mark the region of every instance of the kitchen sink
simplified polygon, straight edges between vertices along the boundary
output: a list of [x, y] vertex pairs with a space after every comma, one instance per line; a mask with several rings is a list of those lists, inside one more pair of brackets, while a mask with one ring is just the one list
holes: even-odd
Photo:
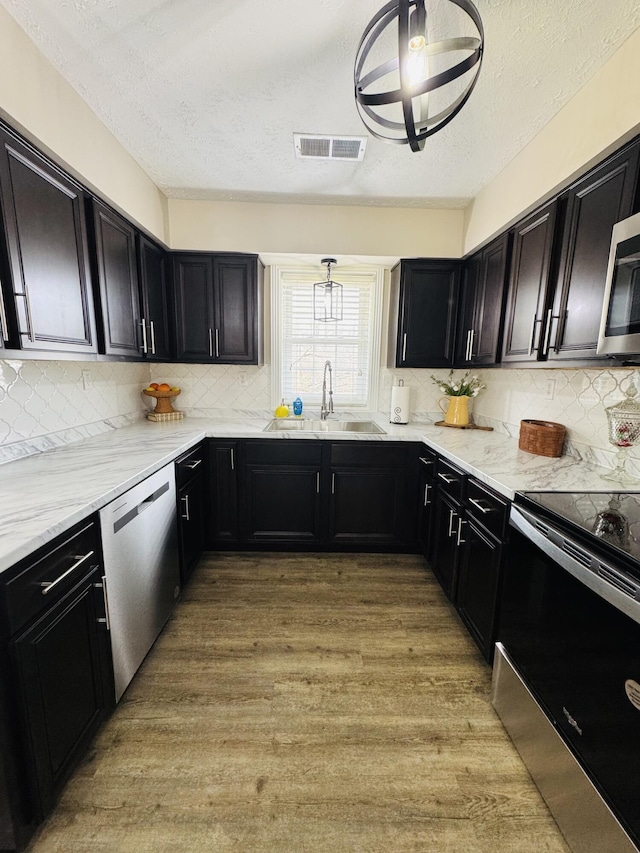
[[275, 418], [269, 422], [263, 431], [281, 431], [324, 432], [340, 432], [370, 434], [386, 434], [386, 432], [373, 421], [320, 420], [285, 418]]

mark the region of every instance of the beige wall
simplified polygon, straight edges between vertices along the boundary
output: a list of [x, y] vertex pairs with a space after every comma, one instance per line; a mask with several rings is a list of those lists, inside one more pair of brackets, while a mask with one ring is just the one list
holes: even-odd
[[640, 130], [640, 30], [637, 30], [614, 55], [563, 108], [504, 170], [481, 191], [466, 211], [464, 251], [468, 252], [517, 219], [522, 213], [559, 186], [567, 184], [570, 177], [584, 170], [585, 164], [593, 164]]
[[9, 122], [72, 171], [79, 178], [113, 203], [141, 226], [159, 238], [165, 240], [167, 215], [166, 198], [70, 85], [66, 83], [4, 8], [0, 8], [0, 111]]
[[169, 199], [170, 247], [176, 249], [204, 249], [266, 253], [320, 254], [329, 253], [365, 256], [431, 257], [461, 257], [464, 212], [460, 210], [434, 210], [307, 205], [234, 203]]

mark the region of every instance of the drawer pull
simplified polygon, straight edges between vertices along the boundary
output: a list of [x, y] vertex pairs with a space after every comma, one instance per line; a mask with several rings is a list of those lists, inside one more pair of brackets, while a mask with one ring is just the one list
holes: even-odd
[[196, 468], [201, 464], [202, 460], [203, 459], [198, 459], [191, 463], [185, 463], [185, 467], [186, 467], [192, 470]]
[[427, 458], [420, 456], [419, 461], [423, 463], [425, 465], [432, 465], [434, 464], [434, 460], [428, 460]]
[[462, 530], [463, 525], [468, 523], [461, 518], [459, 518], [458, 528], [457, 532], [456, 541], [457, 546], [460, 546], [461, 544], [465, 544], [466, 540], [461, 538]]
[[184, 503], [184, 513], [181, 517], [186, 521], [190, 521], [189, 504], [189, 495], [186, 495], [180, 498]]
[[453, 521], [456, 516], [455, 511], [450, 509], [449, 525], [448, 530], [448, 536], [449, 538], [453, 536]]
[[469, 497], [469, 502], [475, 506], [479, 510], [484, 514], [488, 514], [492, 511], [492, 507], [485, 507], [477, 500]]
[[424, 497], [424, 501], [422, 505], [427, 506], [431, 504], [431, 501], [427, 498], [429, 498], [429, 490], [433, 487], [429, 484], [425, 484]]
[[457, 478], [449, 476], [449, 475], [439, 472], [438, 475], [445, 483], [450, 484], [451, 484], [457, 481]]
[[76, 557], [76, 562], [67, 570], [55, 580], [51, 582], [40, 582], [42, 595], [47, 595], [54, 587], [60, 583], [77, 568], [94, 554], [93, 549], [85, 555], [80, 557]]

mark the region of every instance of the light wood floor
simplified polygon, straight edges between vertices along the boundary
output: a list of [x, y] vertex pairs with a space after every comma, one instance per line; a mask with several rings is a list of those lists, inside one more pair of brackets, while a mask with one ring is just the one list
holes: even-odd
[[240, 851], [264, 853], [567, 853], [567, 847], [490, 704], [490, 672], [420, 557], [407, 556], [344, 555], [210, 554], [197, 570], [171, 620], [85, 761], [69, 782], [57, 808], [29, 848], [30, 852], [186, 853]]

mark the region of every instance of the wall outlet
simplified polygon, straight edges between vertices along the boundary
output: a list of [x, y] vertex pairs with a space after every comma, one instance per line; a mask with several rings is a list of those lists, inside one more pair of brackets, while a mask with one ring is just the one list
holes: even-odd
[[246, 386], [247, 384], [247, 375], [246, 371], [240, 371], [238, 377], [238, 382], [240, 386]]
[[544, 388], [544, 393], [545, 399], [551, 400], [554, 399], [555, 393], [555, 379], [551, 378], [546, 380]]
[[92, 388], [92, 384], [90, 375], [90, 371], [88, 369], [84, 369], [81, 371], [82, 381], [82, 386], [84, 391], [88, 391]]

